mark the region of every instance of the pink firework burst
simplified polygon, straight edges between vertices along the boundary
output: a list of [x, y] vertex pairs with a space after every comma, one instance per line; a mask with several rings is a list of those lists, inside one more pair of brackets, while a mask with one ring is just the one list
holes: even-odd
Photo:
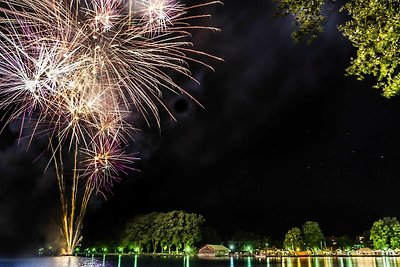
[[114, 182], [116, 181], [120, 181], [119, 174], [124, 173], [126, 174], [128, 170], [134, 170], [131, 166], [132, 162], [136, 159], [133, 154], [126, 153], [125, 149], [116, 141], [112, 139], [105, 139], [99, 138], [98, 142], [92, 142], [91, 149], [85, 149], [81, 151], [86, 159], [81, 162], [86, 166], [81, 178], [86, 178], [91, 186], [97, 190], [97, 192], [103, 193], [103, 190], [110, 192]]

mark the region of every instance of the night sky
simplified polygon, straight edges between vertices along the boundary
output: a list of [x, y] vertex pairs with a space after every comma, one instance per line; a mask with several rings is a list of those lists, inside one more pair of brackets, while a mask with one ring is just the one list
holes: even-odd
[[[344, 14], [338, 14], [337, 7], [325, 11], [329, 16], [325, 24], [325, 32], [311, 44], [294, 44], [291, 36], [291, 18], [272, 18], [273, 7], [269, 0], [229, 0], [222, 6], [214, 7], [212, 20], [207, 22], [222, 29], [221, 33], [195, 32], [194, 38], [198, 48], [223, 58], [226, 62], [212, 62], [215, 72], [193, 65], [193, 75], [201, 81], [201, 87], [182, 79], [181, 83], [205, 108], [184, 97], [165, 94], [165, 101], [176, 117], [178, 122], [172, 121], [164, 111], [161, 130], [154, 125], [134, 134], [135, 141], [131, 148], [141, 160], [136, 162], [137, 171], [132, 172], [114, 187], [114, 194], [105, 201], [100, 194], [91, 200], [83, 233], [87, 240], [96, 240], [115, 234], [129, 218], [141, 213], [180, 209], [201, 214], [205, 217], [207, 226], [217, 229], [226, 240], [238, 229], [249, 231], [279, 239], [293, 226], [300, 226], [307, 220], [318, 221], [325, 235], [357, 235], [370, 228], [375, 220], [385, 216], [400, 216], [399, 194], [400, 152], [400, 98], [384, 99], [378, 90], [372, 88], [374, 80], [358, 81], [353, 77], [345, 77], [345, 70], [356, 51], [336, 28], [345, 18]], [[44, 150], [46, 140], [36, 140], [27, 151], [26, 140], [17, 145], [17, 126], [6, 128], [0, 139], [0, 253], [26, 252], [53, 240], [58, 209], [56, 179], [51, 165], [43, 174], [47, 161], [41, 154]]]

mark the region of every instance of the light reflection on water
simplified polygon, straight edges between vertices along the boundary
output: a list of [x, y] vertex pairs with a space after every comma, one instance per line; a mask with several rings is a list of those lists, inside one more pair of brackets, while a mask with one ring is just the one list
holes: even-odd
[[275, 258], [257, 259], [248, 257], [239, 259], [234, 257], [213, 259], [202, 259], [190, 257], [178, 258], [180, 257], [163, 258], [130, 256], [108, 257], [103, 256], [99, 257], [50, 257], [32, 258], [0, 259], [0, 267], [400, 267], [400, 257], [319, 257], [303, 258], [291, 257]]
[[105, 266], [103, 267], [113, 266], [113, 264], [110, 265], [104, 264], [93, 258], [66, 257], [38, 257], [40, 258], [34, 257], [36, 258], [27, 258], [5, 259], [0, 259], [0, 267], [42, 267], [81, 267], [87, 266], [100, 267]]

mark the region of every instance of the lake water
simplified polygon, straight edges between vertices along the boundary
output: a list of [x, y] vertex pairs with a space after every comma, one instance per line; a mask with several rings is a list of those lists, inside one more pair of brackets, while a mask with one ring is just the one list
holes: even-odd
[[0, 267], [78, 267], [82, 266], [105, 267], [195, 267], [400, 267], [400, 257], [326, 257], [304, 258], [269, 258], [265, 259], [245, 258], [239, 259], [235, 258], [201, 259], [193, 257], [189, 258], [166, 258], [144, 257], [125, 256], [120, 258], [116, 257], [101, 258], [67, 257], [51, 257], [29, 258], [0, 258]]

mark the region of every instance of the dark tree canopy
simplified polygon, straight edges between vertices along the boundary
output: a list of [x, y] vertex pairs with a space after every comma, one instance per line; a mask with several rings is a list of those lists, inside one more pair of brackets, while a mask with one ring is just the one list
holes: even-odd
[[285, 249], [290, 250], [294, 250], [299, 251], [303, 249], [303, 241], [301, 231], [298, 227], [293, 227], [293, 228], [289, 230], [285, 236], [284, 243], [284, 245]]
[[357, 57], [353, 58], [351, 65], [347, 70], [348, 74], [357, 76], [358, 79], [363, 80], [366, 75], [373, 75], [377, 80], [375, 87], [382, 90], [384, 96], [389, 97], [399, 94], [400, 89], [400, 75], [399, 71], [400, 55], [400, 0], [387, 0], [383, 1], [371, 0], [352, 0], [345, 5], [342, 9], [348, 12], [352, 19], [339, 28], [357, 49]]
[[294, 19], [293, 22], [293, 26], [294, 30], [292, 34], [292, 37], [297, 43], [306, 38], [309, 42], [316, 38], [323, 30], [322, 24], [325, 18], [321, 13], [325, 0], [272, 0], [278, 4], [277, 13], [282, 16], [292, 15]]
[[[350, 20], [339, 26], [339, 30], [343, 33], [357, 50], [356, 56], [352, 58], [350, 67], [346, 70], [348, 75], [354, 75], [360, 80], [372, 75], [377, 81], [374, 87], [380, 89], [385, 97], [391, 97], [400, 93], [400, 74], [399, 70], [400, 56], [400, 0], [349, 0], [340, 10], [349, 14]], [[293, 34], [294, 41], [300, 41], [304, 39], [312, 40], [317, 37], [318, 33], [323, 32], [323, 25], [324, 17], [321, 12], [322, 8], [329, 0], [272, 0], [278, 3], [278, 12], [282, 15], [293, 15], [295, 28]]]
[[130, 250], [137, 253], [143, 251], [150, 252], [151, 248], [154, 253], [159, 249], [160, 252], [166, 252], [171, 253], [171, 248], [174, 247], [176, 252], [179, 252], [180, 250], [192, 247], [195, 243], [201, 240], [201, 232], [200, 227], [205, 221], [202, 215], [188, 213], [181, 211], [172, 211], [167, 213], [152, 213], [136, 217], [127, 223], [122, 238], [122, 244]]
[[307, 221], [303, 226], [302, 228], [303, 232], [303, 239], [307, 249], [315, 250], [323, 247], [322, 246], [321, 244], [325, 239], [325, 238], [317, 222], [309, 221]]
[[267, 237], [261, 236], [257, 234], [250, 232], [239, 230], [237, 230], [234, 234], [230, 240], [234, 242], [238, 245], [237, 249], [246, 250], [246, 248], [250, 247], [253, 249], [262, 249], [266, 247], [268, 243], [269, 242]]
[[337, 243], [338, 241], [338, 246], [340, 249], [347, 250], [351, 249], [355, 244], [355, 242], [354, 238], [351, 238], [347, 235], [343, 235], [345, 236], [338, 237]]
[[390, 249], [400, 249], [400, 224], [396, 217], [392, 218], [386, 217], [373, 223], [370, 233], [370, 238], [373, 243], [374, 248], [383, 250]]

